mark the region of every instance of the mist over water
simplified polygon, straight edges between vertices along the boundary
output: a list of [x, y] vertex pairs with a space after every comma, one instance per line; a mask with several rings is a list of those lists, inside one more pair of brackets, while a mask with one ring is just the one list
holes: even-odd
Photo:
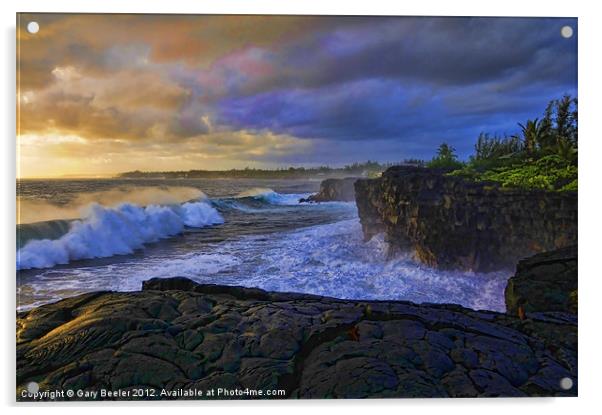
[[[18, 306], [23, 309], [80, 293], [98, 290], [140, 290], [142, 281], [155, 277], [184, 276], [200, 282], [257, 287], [269, 290], [302, 292], [351, 299], [407, 300], [417, 302], [455, 303], [478, 309], [504, 310], [503, 291], [510, 271], [485, 274], [437, 271], [417, 263], [409, 256], [386, 260], [387, 247], [381, 234], [365, 244], [354, 203], [335, 202], [318, 204], [299, 204], [298, 200], [317, 190], [320, 181], [264, 180], [198, 180], [180, 182], [180, 187], [162, 180], [159, 190], [146, 180], [114, 184], [114, 188], [98, 189], [108, 184], [91, 181], [83, 192], [81, 183], [73, 184], [74, 192], [63, 192], [61, 204], [67, 208], [92, 200], [94, 204], [80, 210], [80, 219], [73, 221], [50, 221], [20, 226], [29, 229], [31, 239], [19, 249]], [[27, 196], [33, 202], [51, 202], [49, 197], [34, 198], [31, 187]], [[45, 194], [50, 195], [58, 189], [48, 188]]]
[[17, 223], [30, 223], [62, 219], [74, 219], [84, 217], [89, 211], [90, 205], [96, 204], [108, 207], [114, 207], [123, 203], [129, 203], [144, 206], [162, 204], [177, 204], [205, 197], [204, 193], [195, 187], [148, 187], [120, 188], [98, 191], [85, 192], [76, 194], [69, 200], [61, 205], [51, 200], [45, 200], [17, 197], [18, 215]]

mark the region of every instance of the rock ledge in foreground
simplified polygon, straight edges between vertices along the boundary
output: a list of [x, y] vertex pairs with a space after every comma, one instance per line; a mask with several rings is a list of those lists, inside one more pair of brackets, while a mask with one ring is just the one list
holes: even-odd
[[[126, 390], [145, 388], [161, 390], [226, 388], [283, 389], [287, 398], [465, 397], [488, 396], [577, 396], [577, 324], [575, 315], [560, 313], [531, 313], [523, 320], [501, 313], [471, 310], [455, 305], [416, 305], [408, 302], [340, 300], [302, 294], [272, 293], [257, 289], [197, 284], [184, 278], [147, 281], [140, 292], [98, 292], [67, 299], [19, 314], [17, 322], [17, 395], [31, 381], [39, 382], [41, 389]], [[560, 389], [560, 378], [572, 378], [575, 387], [568, 391]]]

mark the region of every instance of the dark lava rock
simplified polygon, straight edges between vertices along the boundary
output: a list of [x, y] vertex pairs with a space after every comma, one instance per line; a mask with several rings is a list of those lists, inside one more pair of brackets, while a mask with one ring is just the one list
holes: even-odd
[[379, 179], [359, 179], [355, 182], [356, 202], [365, 240], [383, 231], [393, 255], [397, 251], [414, 252], [418, 260], [432, 267], [480, 271], [489, 271], [513, 268], [518, 260], [534, 254], [577, 244], [577, 192], [549, 192], [545, 191], [503, 188], [498, 183], [484, 182], [471, 182], [458, 177], [446, 176], [442, 170], [405, 166], [397, 166], [387, 169]]
[[514, 315], [521, 313], [544, 311], [557, 311], [577, 314], [578, 263], [577, 258], [577, 245], [536, 255], [520, 261], [517, 266], [515, 275], [509, 279], [505, 292], [505, 297], [507, 312]]
[[321, 182], [320, 189], [318, 193], [310, 196], [306, 199], [301, 199], [300, 202], [317, 202], [340, 201], [355, 201], [355, 194], [354, 183], [359, 178], [350, 177], [352, 178], [334, 179], [327, 179]]
[[[472, 310], [453, 305], [417, 305], [406, 302], [382, 301], [348, 301], [301, 294], [271, 293], [256, 289], [197, 284], [183, 278], [148, 281], [141, 292], [104, 292], [81, 295], [17, 314], [17, 396], [19, 400], [29, 400], [21, 394], [28, 382], [37, 381], [41, 390], [122, 391], [151, 390], [158, 399], [162, 391], [223, 389], [285, 390], [284, 398], [465, 397], [488, 396], [577, 396], [577, 327], [574, 315], [562, 313], [533, 313], [523, 320], [503, 313]], [[574, 381], [574, 387], [567, 391], [560, 388], [560, 380], [566, 376]], [[225, 396], [197, 397], [215, 399]], [[94, 399], [76, 396], [71, 399]], [[252, 397], [239, 394], [238, 399]], [[162, 396], [171, 400], [179, 396]]]

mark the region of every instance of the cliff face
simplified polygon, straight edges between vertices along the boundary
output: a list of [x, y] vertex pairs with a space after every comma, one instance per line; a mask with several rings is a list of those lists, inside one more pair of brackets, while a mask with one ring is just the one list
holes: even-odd
[[505, 292], [505, 297], [507, 312], [514, 315], [537, 311], [557, 311], [577, 314], [578, 265], [577, 256], [577, 245], [550, 252], [542, 253], [520, 261], [517, 266], [515, 275], [509, 279]]
[[357, 206], [365, 238], [370, 239], [375, 233], [384, 232], [392, 250], [414, 251], [419, 260], [433, 267], [483, 271], [514, 267], [518, 260], [536, 253], [552, 250], [577, 243], [577, 194], [570, 192], [563, 193], [502, 188], [496, 183], [473, 183], [459, 178], [446, 176], [440, 171], [415, 167], [394, 167], [386, 171], [380, 179], [358, 179], [355, 184]]
[[[418, 305], [406, 302], [384, 301], [351, 301], [299, 294], [265, 292], [258, 289], [198, 284], [183, 278], [146, 281], [141, 292], [98, 292], [67, 299], [19, 314], [17, 321], [17, 395], [19, 400], [29, 400], [22, 392], [29, 382], [38, 382], [40, 390], [127, 391], [142, 389], [154, 394], [145, 398], [177, 399], [187, 396], [160, 396], [161, 391], [224, 389], [283, 390], [285, 394], [263, 398], [465, 397], [490, 396], [577, 396], [577, 327], [575, 315], [560, 313], [530, 313], [525, 320], [500, 313], [472, 310], [452, 305]], [[561, 388], [561, 379], [569, 377], [575, 384], [568, 391]], [[116, 399], [89, 394], [71, 399]], [[218, 399], [226, 396], [197, 396], [193, 399]], [[255, 396], [237, 395], [229, 398], [247, 399]]]
[[306, 199], [300, 201], [307, 202], [317, 202], [340, 201], [355, 201], [355, 193], [354, 184], [359, 178], [350, 177], [352, 178], [334, 179], [327, 179], [321, 182], [319, 193], [310, 196]]

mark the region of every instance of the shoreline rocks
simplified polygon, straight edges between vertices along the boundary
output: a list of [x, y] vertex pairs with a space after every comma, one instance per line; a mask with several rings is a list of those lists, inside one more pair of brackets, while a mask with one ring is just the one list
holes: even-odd
[[577, 256], [577, 244], [559, 250], [538, 254], [522, 260], [518, 263], [515, 275], [509, 279], [505, 291], [505, 300], [508, 314], [516, 315], [541, 311], [564, 312], [577, 314], [578, 265]]
[[319, 192], [304, 199], [300, 199], [299, 203], [310, 202], [318, 202], [341, 201], [349, 202], [350, 201], [355, 201], [355, 192], [354, 183], [359, 179], [355, 177], [347, 177], [349, 178], [337, 179], [334, 178], [321, 181]]
[[383, 231], [393, 254], [397, 251], [412, 251], [421, 262], [436, 268], [469, 270], [485, 272], [513, 267], [519, 259], [541, 252], [553, 250], [577, 243], [577, 192], [551, 192], [503, 188], [497, 183], [485, 182], [473, 183], [457, 177], [446, 176], [444, 171], [418, 167], [399, 166], [388, 169], [379, 179], [360, 179], [355, 182], [356, 202], [363, 231], [366, 240]]
[[[278, 398], [457, 397], [496, 396], [577, 396], [577, 317], [567, 313], [531, 313], [524, 319], [501, 313], [472, 310], [455, 305], [421, 304], [398, 301], [354, 301], [291, 293], [278, 293], [249, 288], [198, 284], [185, 278], [147, 280], [140, 292], [99, 292], [81, 295], [20, 313], [17, 317], [17, 399], [26, 400], [21, 391], [30, 381], [38, 382], [41, 390], [51, 389], [93, 391], [101, 389], [128, 391], [143, 388], [157, 391], [225, 389], [285, 390], [285, 395]], [[563, 391], [559, 382], [566, 377], [572, 379], [574, 387]], [[197, 399], [215, 399], [220, 397], [201, 397]]]

